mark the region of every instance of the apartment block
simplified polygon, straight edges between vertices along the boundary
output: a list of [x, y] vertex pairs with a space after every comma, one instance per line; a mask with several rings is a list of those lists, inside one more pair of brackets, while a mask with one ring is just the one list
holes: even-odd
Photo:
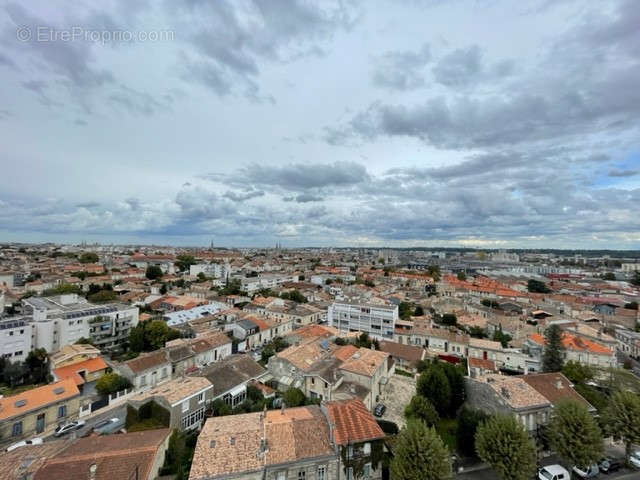
[[14, 362], [25, 360], [29, 352], [34, 348], [33, 343], [33, 337], [32, 326], [30, 325], [28, 317], [13, 317], [0, 320], [0, 355], [5, 358]]
[[395, 324], [398, 319], [398, 306], [393, 306], [352, 303], [343, 303], [335, 302], [328, 308], [328, 324], [344, 332], [365, 332], [371, 336], [380, 339], [392, 340], [395, 328]]

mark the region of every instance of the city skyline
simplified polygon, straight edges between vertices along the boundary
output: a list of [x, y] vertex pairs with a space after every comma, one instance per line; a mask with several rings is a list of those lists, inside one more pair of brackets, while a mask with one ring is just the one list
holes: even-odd
[[580, 1], [515, 3], [459, 0], [451, 2], [388, 1], [375, 7], [359, 1], [316, 3], [301, 2], [176, 2], [147, 5], [116, 1], [90, 7], [79, 3], [70, 14], [63, 1], [28, 4], [0, 1], [0, 70], [5, 84], [0, 95], [0, 136], [3, 146], [0, 186], [0, 241], [185, 245], [208, 245], [212, 235], [220, 246], [350, 247], [467, 247], [488, 248], [640, 249], [640, 154], [637, 118], [640, 111], [640, 37], [637, 32], [638, 10], [632, 0], [598, 4]]

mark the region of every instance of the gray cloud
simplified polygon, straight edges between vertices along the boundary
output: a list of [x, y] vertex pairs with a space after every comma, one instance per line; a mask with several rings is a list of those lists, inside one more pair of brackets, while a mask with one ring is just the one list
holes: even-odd
[[284, 197], [283, 200], [287, 202], [296, 201], [294, 202], [301, 203], [318, 202], [324, 200], [323, 197], [307, 193], [303, 193], [296, 196], [288, 197]]
[[627, 177], [634, 176], [640, 174], [640, 170], [620, 170], [614, 169], [609, 171], [608, 176], [613, 177]]
[[478, 45], [471, 46], [457, 49], [447, 54], [441, 58], [432, 70], [434, 77], [437, 82], [449, 87], [463, 87], [476, 84], [480, 82], [493, 82], [509, 75], [514, 71], [514, 62], [510, 60], [506, 60], [490, 65], [485, 65], [483, 58], [482, 51]]
[[241, 192], [227, 191], [224, 195], [224, 197], [229, 199], [235, 202], [242, 202], [254, 198], [264, 196], [266, 192], [259, 190], [249, 190], [251, 191]]
[[425, 43], [418, 52], [408, 51], [397, 51], [389, 52], [376, 59], [376, 63], [373, 75], [373, 83], [378, 86], [390, 89], [401, 90], [406, 90], [418, 88], [424, 86], [425, 82], [423, 69], [431, 59], [431, 53], [429, 44]]
[[163, 99], [158, 99], [148, 93], [137, 91], [125, 85], [120, 85], [119, 89], [110, 94], [108, 98], [112, 105], [125, 110], [132, 114], [148, 116], [152, 115], [158, 112], [165, 112], [170, 110], [173, 99], [170, 95], [166, 95]]

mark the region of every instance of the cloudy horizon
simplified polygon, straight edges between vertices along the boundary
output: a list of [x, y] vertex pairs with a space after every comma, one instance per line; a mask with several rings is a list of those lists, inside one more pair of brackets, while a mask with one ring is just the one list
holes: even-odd
[[635, 2], [452, 0], [390, 0], [376, 4], [355, 0], [222, 0], [210, 2], [195, 0], [76, 2], [58, 1], [0, 2], [0, 137], [2, 141], [0, 187], [0, 241], [125, 243], [238, 246], [298, 246], [640, 249], [640, 28], [640, 10]]

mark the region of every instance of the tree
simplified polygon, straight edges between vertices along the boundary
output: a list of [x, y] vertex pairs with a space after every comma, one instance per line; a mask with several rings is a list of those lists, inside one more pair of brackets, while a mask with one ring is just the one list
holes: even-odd
[[475, 435], [478, 427], [481, 423], [489, 418], [489, 415], [481, 410], [470, 409], [465, 407], [461, 411], [457, 420], [456, 436], [458, 448], [463, 455], [470, 456], [475, 456]]
[[562, 369], [564, 362], [564, 353], [565, 349], [562, 340], [562, 332], [559, 326], [554, 324], [548, 327], [545, 332], [544, 351], [542, 360], [544, 372], [556, 372]]
[[158, 279], [162, 277], [163, 275], [162, 269], [159, 266], [155, 265], [149, 265], [146, 270], [145, 274], [147, 279], [152, 280]]
[[443, 416], [449, 412], [451, 397], [451, 388], [447, 377], [443, 370], [432, 365], [428, 369], [421, 374], [417, 382], [417, 392], [424, 397], [429, 400], [436, 410], [439, 415]]
[[572, 383], [577, 384], [583, 384], [593, 379], [595, 375], [593, 368], [587, 365], [576, 362], [572, 360], [566, 363], [562, 368], [562, 372]]
[[632, 284], [636, 286], [640, 286], [640, 270], [636, 270], [630, 282]]
[[501, 479], [506, 480], [528, 480], [533, 478], [536, 466], [536, 448], [531, 438], [524, 428], [513, 416], [496, 415], [481, 423], [477, 429], [475, 440], [476, 452], [481, 460], [491, 465]]
[[496, 329], [493, 336], [493, 340], [496, 341], [500, 342], [503, 348], [507, 348], [509, 343], [510, 342], [512, 338], [510, 335], [506, 334], [500, 329]]
[[466, 398], [466, 394], [464, 378], [464, 370], [461, 365], [456, 365], [446, 362], [438, 362], [434, 364], [434, 368], [439, 368], [443, 370], [448, 380], [451, 393], [451, 399], [449, 403], [449, 407], [447, 412], [450, 417], [454, 417], [457, 411], [462, 405]]
[[603, 274], [602, 278], [605, 280], [610, 281], [614, 281], [616, 280], [616, 276], [615, 275], [613, 272], [608, 272], [604, 274]]
[[118, 295], [115, 291], [111, 290], [101, 290], [97, 292], [88, 296], [88, 300], [93, 303], [103, 303], [113, 301], [117, 299]]
[[25, 361], [26, 366], [28, 367], [30, 376], [33, 383], [39, 383], [47, 381], [47, 375], [49, 367], [49, 358], [47, 352], [44, 348], [37, 348], [29, 352]]
[[[207, 278], [204, 272], [199, 272], [197, 276], [198, 280], [198, 283], [202, 283], [207, 281]], [[183, 279], [181, 287], [180, 285], [180, 288], [184, 288], [184, 281]]]
[[434, 429], [429, 427], [422, 421], [412, 419], [407, 422], [406, 427], [402, 429], [398, 436], [393, 449], [394, 456], [390, 466], [391, 476], [394, 480], [446, 480], [452, 478], [451, 466], [448, 450]]
[[612, 435], [615, 440], [622, 440], [625, 445], [625, 450], [627, 461], [631, 453], [632, 445], [640, 443], [640, 396], [634, 393], [626, 391], [620, 391], [613, 394], [610, 400], [610, 403], [603, 416], [603, 422], [608, 434]]
[[442, 320], [441, 320], [444, 325], [453, 326], [457, 324], [457, 318], [455, 314], [450, 313], [446, 313], [442, 315]]
[[439, 417], [435, 409], [428, 399], [420, 395], [414, 395], [409, 404], [405, 407], [404, 414], [407, 419], [415, 419], [423, 421], [427, 426], [431, 427], [436, 425], [439, 419]]
[[144, 323], [140, 323], [134, 327], [130, 330], [129, 339], [129, 347], [131, 351], [136, 352], [140, 352], [144, 351], [145, 347], [145, 332]]
[[437, 265], [430, 265], [427, 271], [428, 275], [432, 277], [435, 282], [439, 281], [441, 277], [440, 267]]
[[296, 388], [288, 388], [283, 395], [283, 400], [287, 407], [295, 407], [304, 405], [306, 398], [304, 394], [300, 389]]
[[190, 266], [196, 264], [196, 260], [192, 255], [186, 254], [179, 254], [176, 258], [175, 264], [181, 272], [182, 271], [189, 270]]
[[554, 410], [554, 414], [547, 431], [549, 443], [553, 450], [570, 465], [586, 466], [595, 463], [601, 458], [603, 451], [603, 444], [602, 435], [596, 421], [583, 404], [573, 400], [566, 400], [557, 404]]
[[115, 373], [106, 373], [97, 380], [96, 385], [96, 390], [99, 394], [103, 395], [107, 395], [129, 388], [131, 384], [128, 379], [122, 376]]
[[548, 293], [551, 291], [543, 281], [536, 280], [531, 278], [528, 282], [527, 287], [528, 285], [528, 291], [532, 293]]
[[411, 303], [405, 302], [401, 302], [398, 307], [399, 311], [399, 316], [401, 319], [408, 320], [411, 316], [413, 309]]
[[297, 290], [293, 290], [289, 292], [285, 292], [280, 295], [281, 298], [293, 301], [297, 303], [306, 303], [308, 302], [307, 298], [303, 295]]
[[466, 273], [462, 271], [461, 271], [457, 273], [457, 279], [461, 281], [466, 281], [467, 279]]
[[154, 320], [149, 323], [148, 327], [145, 327], [145, 344], [148, 344], [151, 350], [156, 350], [164, 347], [166, 341], [169, 333], [169, 328], [165, 322], [161, 320]]
[[420, 316], [424, 316], [425, 314], [423, 307], [419, 305], [417, 305], [414, 311], [414, 313], [413, 315], [417, 317]]
[[86, 252], [81, 254], [79, 258], [79, 262], [83, 264], [94, 263], [98, 262], [99, 258], [97, 254], [92, 252]]
[[638, 310], [638, 302], [634, 301], [627, 303], [624, 306], [625, 309]]

